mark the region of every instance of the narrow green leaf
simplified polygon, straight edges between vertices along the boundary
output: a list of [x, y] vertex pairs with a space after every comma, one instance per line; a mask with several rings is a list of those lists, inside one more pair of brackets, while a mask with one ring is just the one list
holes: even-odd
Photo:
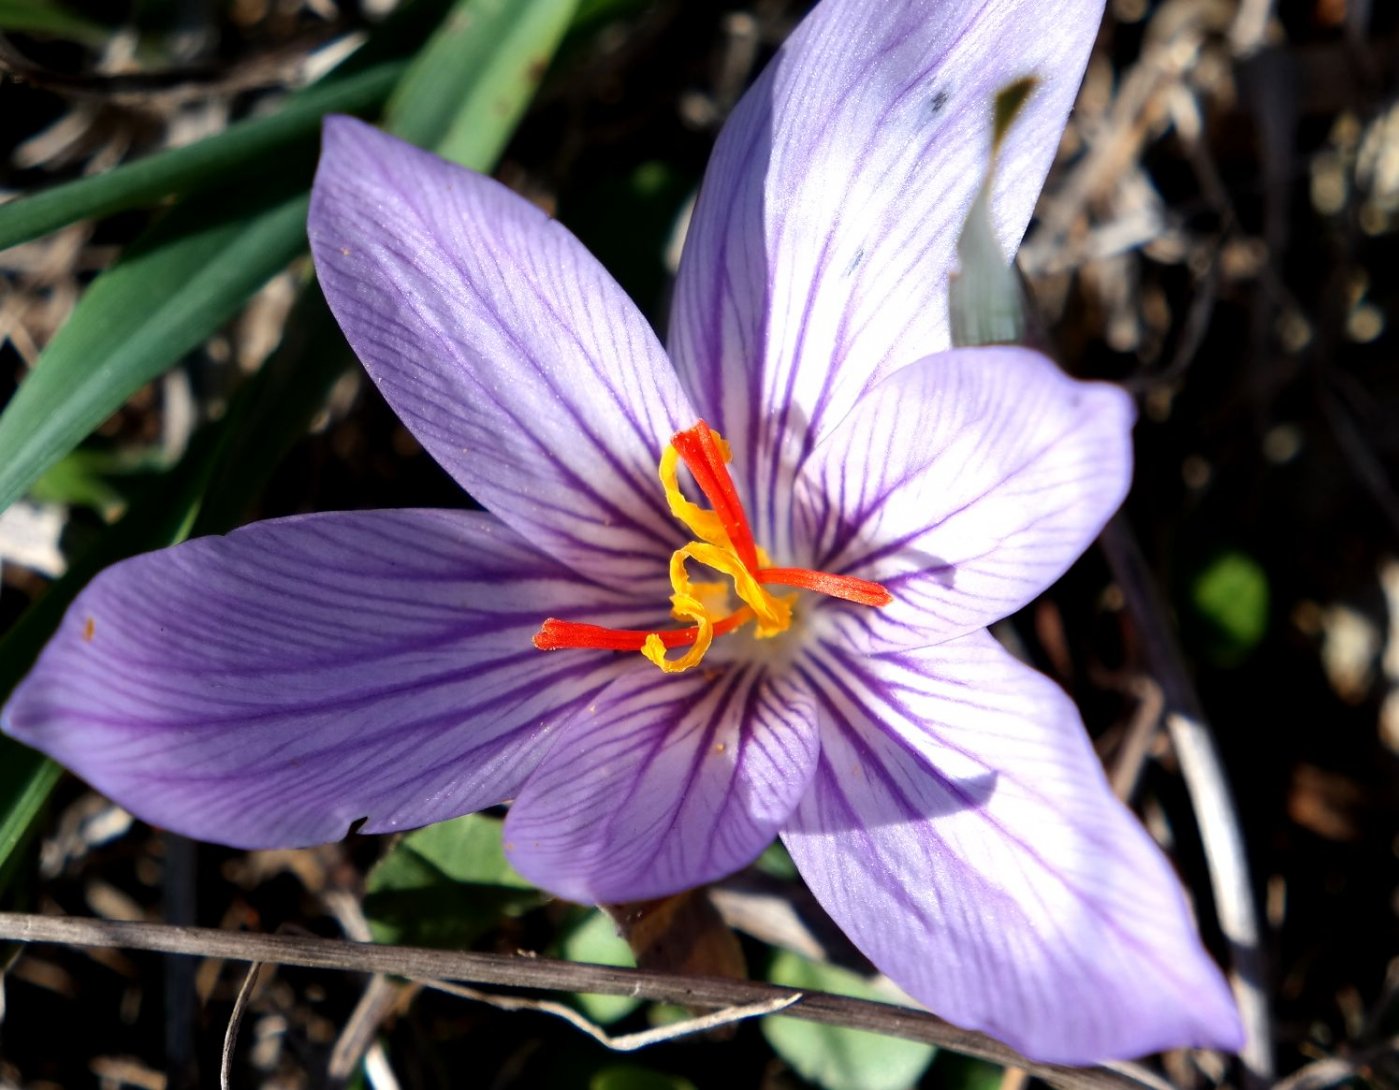
[[[163, 488], [152, 490], [91, 548], [76, 560], [67, 573], [0, 639], [0, 694], [8, 694], [28, 671], [69, 604], [99, 570], [124, 557], [182, 540], [206, 487], [216, 448], [213, 431], [207, 430], [196, 437], [182, 462], [168, 474]], [[0, 890], [4, 887], [14, 853], [24, 842], [62, 772], [61, 767], [34, 751], [0, 735]]]
[[190, 225], [195, 216], [172, 216], [91, 285], [67, 323], [59, 330], [0, 418], [0, 510], [8, 506], [140, 386], [165, 371], [233, 315], [245, 300], [302, 249], [308, 197], [297, 192], [249, 215], [245, 207], [232, 207], [216, 219]]
[[295, 95], [276, 113], [234, 124], [221, 133], [185, 147], [176, 148], [0, 205], [0, 251], [76, 221], [157, 203], [164, 199], [224, 186], [241, 179], [259, 177], [269, 170], [286, 170], [285, 153], [299, 146], [304, 149], [302, 168], [308, 183], [322, 116], [330, 112], [365, 114], [378, 110], [408, 66], [405, 61], [389, 61], [344, 78], [330, 78]]
[[26, 843], [31, 829], [62, 774], [60, 767], [38, 753], [0, 736], [0, 851], [0, 890], [7, 884], [13, 854]]
[[578, 0], [461, 0], [416, 60], [385, 109], [385, 127], [401, 137], [474, 169], [487, 169], [495, 162], [517, 125], [574, 14]]
[[253, 378], [237, 392], [222, 423], [222, 450], [192, 534], [224, 533], [246, 520], [248, 509], [261, 494], [285, 456], [306, 433], [339, 378], [356, 362], [317, 286], [309, 281], [303, 288], [288, 320], [281, 343]]
[[1038, 85], [1038, 79], [1033, 76], [1025, 76], [1013, 81], [995, 95], [993, 110], [993, 158], [998, 156], [1006, 136]]
[[576, 13], [567, 35], [570, 42], [590, 36], [608, 24], [641, 15], [651, 7], [653, 0], [579, 0]]
[[[215, 210], [191, 202], [174, 211], [94, 284], [0, 419], [0, 509], [9, 503], [137, 388], [211, 334], [256, 288], [304, 247], [305, 193], [271, 202], [253, 193], [244, 205]], [[307, 288], [283, 344], [262, 371], [240, 391], [225, 421], [201, 434], [209, 444], [192, 447], [171, 478], [173, 492], [134, 507], [0, 642], [0, 694], [7, 693], [28, 669], [74, 596], [98, 570], [125, 556], [179, 541], [196, 525], [202, 533], [228, 530], [308, 423], [350, 357], [316, 288]], [[0, 868], [23, 838], [59, 776], [57, 765], [0, 737]], [[406, 6], [392, 28], [395, 43], [419, 31], [423, 17], [434, 16], [442, 0], [421, 0]], [[514, 127], [513, 117], [487, 126], [478, 146], [488, 168]], [[406, 122], [415, 117], [414, 95], [401, 97], [398, 116]], [[512, 8], [522, 18], [560, 0], [537, 1]], [[344, 67], [374, 53], [374, 41]], [[518, 54], [521, 63], [534, 64], [540, 54]], [[512, 22], [495, 23], [497, 33], [508, 35]], [[538, 894], [503, 887], [516, 898]], [[428, 132], [425, 143], [434, 144], [439, 134]]]
[[949, 282], [949, 306], [952, 343], [959, 346], [1018, 343], [1024, 332], [1024, 301], [1015, 267], [1004, 255], [995, 236], [989, 205], [991, 186], [989, 178], [971, 207], [957, 244], [959, 264]]
[[1002, 142], [1037, 85], [1035, 77], [1021, 78], [1001, 89], [994, 98], [992, 151], [985, 180], [967, 216], [957, 244], [959, 266], [949, 284], [949, 312], [952, 342], [959, 346], [1019, 343], [1023, 338], [1025, 301], [1014, 265], [1002, 252], [995, 235], [991, 210], [991, 199]]
[[[802, 1022], [777, 1016], [762, 1020], [762, 1031], [775, 1052], [802, 1077], [828, 1090], [907, 1090], [916, 1085], [937, 1051], [931, 1046], [852, 1029]], [[895, 997], [849, 971], [814, 962], [787, 951], [778, 951], [769, 967], [768, 978], [771, 982], [798, 989], [827, 991], [865, 999], [889, 1001]]]
[[169, 461], [158, 446], [129, 449], [77, 449], [58, 461], [38, 479], [29, 491], [29, 495], [38, 502], [88, 507], [96, 511], [109, 521], [119, 515], [126, 505], [130, 485], [170, 467]]
[[110, 37], [111, 29], [81, 16], [50, 0], [0, 0], [0, 30], [49, 35], [91, 45], [99, 45]]

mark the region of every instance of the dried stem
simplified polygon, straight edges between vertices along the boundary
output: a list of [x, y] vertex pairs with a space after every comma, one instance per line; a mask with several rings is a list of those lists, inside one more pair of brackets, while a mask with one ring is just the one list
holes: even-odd
[[1167, 708], [1166, 723], [1199, 824], [1220, 926], [1230, 946], [1233, 967], [1232, 984], [1248, 1038], [1241, 1057], [1249, 1077], [1257, 1086], [1270, 1082], [1273, 1075], [1271, 1012], [1264, 987], [1260, 931], [1242, 836], [1220, 757], [1157, 595], [1150, 573], [1127, 524], [1119, 514], [1104, 529], [1100, 542], [1140, 633], [1149, 667], [1161, 686]]
[[0, 913], [0, 941], [137, 949], [184, 955], [394, 975], [422, 982], [445, 980], [544, 990], [632, 996], [689, 1006], [738, 1007], [797, 998], [784, 1016], [922, 1041], [1005, 1065], [1017, 1066], [1063, 1090], [1157, 1090], [1165, 1084], [1148, 1070], [1127, 1063], [1083, 1069], [1035, 1062], [983, 1034], [963, 1030], [919, 1010], [817, 992], [796, 990], [758, 982], [654, 972], [560, 961], [551, 959], [368, 944], [302, 936], [272, 936], [146, 923]]

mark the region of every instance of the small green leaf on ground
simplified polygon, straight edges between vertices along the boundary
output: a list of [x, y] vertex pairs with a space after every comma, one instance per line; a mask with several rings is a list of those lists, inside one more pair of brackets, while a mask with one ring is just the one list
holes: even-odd
[[[775, 1016], [762, 1019], [762, 1031], [773, 1049], [798, 1075], [828, 1090], [908, 1090], [918, 1082], [937, 1051], [931, 1046], [862, 1031], [811, 1023]], [[779, 950], [769, 967], [768, 978], [772, 983], [800, 989], [825, 991], [859, 998], [887, 1002], [897, 999], [891, 988], [887, 990], [847, 970], [816, 963], [789, 952]]]
[[411, 832], [375, 866], [368, 876], [364, 906], [376, 941], [446, 947], [466, 947], [497, 926], [501, 915], [516, 915], [540, 904], [544, 896], [515, 872], [505, 859], [500, 840], [500, 821], [477, 813]]
[[108, 520], [114, 518], [125, 509], [128, 499], [127, 485], [169, 468], [166, 458], [157, 446], [128, 450], [76, 449], [50, 467], [34, 484], [29, 494], [35, 501], [92, 508]]
[[924, 1084], [931, 1090], [998, 1090], [1002, 1084], [1005, 1069], [997, 1064], [944, 1050], [936, 1056], [928, 1081]]
[[481, 814], [469, 814], [463, 817], [418, 829], [405, 837], [399, 847], [406, 847], [454, 881], [523, 890], [534, 890], [534, 886], [516, 872], [505, 857], [501, 837], [501, 820]]
[[1258, 562], [1242, 551], [1228, 550], [1217, 554], [1193, 579], [1190, 592], [1191, 605], [1206, 629], [1206, 643], [1214, 658], [1225, 666], [1240, 661], [1260, 643], [1267, 631], [1269, 620], [1269, 585], [1266, 572]]
[[794, 881], [798, 876], [798, 871], [789, 854], [780, 840], [775, 840], [759, 857], [755, 864], [760, 871], [772, 877]]
[[589, 1082], [589, 1090], [695, 1090], [693, 1082], [681, 1077], [663, 1073], [631, 1064], [620, 1064], [604, 1068], [596, 1073]]
[[[572, 961], [620, 967], [633, 967], [635, 962], [628, 944], [618, 934], [615, 924], [606, 914], [594, 909], [586, 915], [581, 922], [570, 931], [561, 943], [561, 951], [564, 957]], [[573, 998], [575, 1004], [591, 1020], [602, 1025], [609, 1025], [621, 1020], [640, 1006], [641, 1000], [632, 997], [585, 994], [576, 994]]]

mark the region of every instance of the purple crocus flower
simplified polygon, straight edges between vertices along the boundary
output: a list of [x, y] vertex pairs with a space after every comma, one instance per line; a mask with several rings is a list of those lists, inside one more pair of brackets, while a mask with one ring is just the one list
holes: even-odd
[[1049, 1061], [1089, 1062], [1183, 1045], [1238, 1046], [1241, 1029], [1225, 983], [1194, 935], [1185, 899], [1163, 856], [1109, 790], [1072, 704], [1055, 685], [1009, 656], [984, 630], [1050, 585], [1093, 539], [1129, 487], [1132, 405], [1118, 389], [1070, 380], [1039, 354], [1016, 347], [950, 349], [946, 292], [956, 237], [989, 161], [989, 103], [1010, 80], [1033, 74], [1040, 86], [1001, 149], [992, 218], [1005, 248], [1019, 242], [1069, 110], [1101, 12], [1101, 1], [825, 0], [791, 37], [724, 129], [704, 183], [679, 272], [668, 352], [612, 279], [564, 228], [505, 188], [346, 118], [328, 121], [309, 227], [316, 263], [330, 305], [377, 386], [424, 446], [489, 512], [403, 510], [317, 515], [267, 522], [120, 563], [90, 585], [3, 714], [6, 731], [52, 755], [147, 820], [201, 838], [248, 848], [323, 843], [361, 821], [368, 832], [410, 828], [510, 800], [506, 851], [521, 873], [570, 900], [615, 902], [660, 897], [743, 868], [779, 833], [813, 893], [874, 964], [939, 1014]]

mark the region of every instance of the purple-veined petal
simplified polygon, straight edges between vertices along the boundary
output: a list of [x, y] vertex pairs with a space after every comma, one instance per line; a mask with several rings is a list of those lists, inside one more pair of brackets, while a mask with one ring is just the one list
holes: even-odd
[[628, 902], [667, 895], [717, 879], [751, 862], [774, 837], [807, 788], [817, 760], [817, 735], [811, 697], [800, 684], [755, 666], [700, 667], [681, 675], [665, 674], [648, 665], [650, 673], [623, 677], [560, 728], [555, 745], [526, 783], [507, 818], [504, 833], [507, 854], [520, 873], [561, 896], [581, 902]]
[[660, 451], [674, 432], [696, 420], [654, 333], [619, 286], [564, 227], [497, 182], [450, 163], [349, 118], [330, 118], [326, 125], [308, 225], [318, 275], [332, 310], [367, 371], [399, 416], [439, 463], [498, 517], [580, 573], [620, 587], [650, 578], [662, 600], [667, 592], [664, 569], [671, 551], [684, 542], [665, 506], [656, 471]]
[[484, 513], [405, 510], [317, 515], [257, 523], [223, 537], [204, 538], [126, 561], [102, 573], [73, 603], [60, 629], [0, 716], [5, 731], [52, 756], [140, 817], [191, 836], [241, 847], [291, 847], [336, 839], [362, 817], [369, 832], [417, 826], [500, 802], [516, 793], [560, 723], [634, 663], [593, 655], [544, 655], [529, 638], [547, 614], [578, 608], [605, 625], [645, 623], [630, 601], [582, 581]]
[[885, 609], [838, 610], [843, 637], [869, 649], [920, 646], [978, 629], [1018, 609], [1054, 582], [1087, 547], [1125, 496], [1130, 483], [1132, 402], [1120, 388], [1070, 379], [1045, 357], [1021, 347], [956, 349], [903, 369], [869, 392], [811, 456], [797, 485], [794, 532], [806, 563], [817, 569], [880, 581], [895, 598]]
[[1239, 1047], [1242, 1030], [1226, 984], [1198, 942], [1181, 889], [1165, 859], [1133, 816], [1112, 795], [1071, 702], [1053, 683], [1011, 658], [984, 631], [934, 648], [864, 658], [843, 647], [822, 647], [807, 657], [804, 673], [818, 700], [822, 754], [814, 783], [783, 836], [804, 879], [832, 917], [881, 970], [936, 1013], [960, 1025], [985, 1031], [1038, 1060], [1079, 1064], [1140, 1055], [1175, 1046]]
[[793, 34], [735, 111], [716, 145], [690, 228], [675, 293], [670, 345], [695, 405], [732, 443], [759, 540], [780, 551], [786, 547], [782, 499], [812, 443], [843, 416], [869, 382], [949, 345], [947, 286], [960, 227], [989, 167], [994, 95], [1014, 79], [1034, 75], [1040, 82], [1003, 146], [991, 208], [997, 236], [1008, 257], [1018, 245], [1062, 133], [1102, 15], [1102, 0], [1043, 3], [1036, 0], [824, 0]]

